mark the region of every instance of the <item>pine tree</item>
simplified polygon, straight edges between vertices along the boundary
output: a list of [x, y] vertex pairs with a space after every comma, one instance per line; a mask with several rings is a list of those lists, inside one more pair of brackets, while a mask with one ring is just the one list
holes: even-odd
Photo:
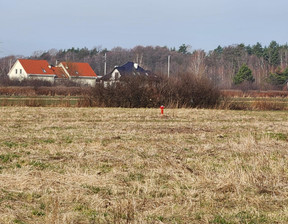
[[280, 50], [279, 44], [275, 41], [271, 41], [267, 49], [267, 46], [264, 50], [264, 59], [271, 65], [276, 66], [280, 64], [280, 59], [279, 48]]
[[179, 48], [178, 52], [184, 54], [188, 54], [189, 52], [189, 50], [190, 46], [188, 45], [182, 44]]
[[215, 53], [219, 54], [219, 55], [223, 53], [223, 49], [219, 44], [218, 47], [215, 49], [214, 50]]
[[247, 81], [251, 83], [255, 81], [255, 80], [252, 74], [252, 70], [245, 64], [243, 64], [237, 73], [234, 77], [233, 79], [233, 83], [236, 85], [240, 84], [245, 81]]
[[252, 53], [254, 54], [259, 58], [263, 57], [263, 47], [262, 46], [258, 41], [255, 46], [254, 44], [252, 47]]
[[275, 73], [270, 73], [269, 77], [268, 78], [268, 82], [269, 82], [274, 85], [277, 86], [281, 86], [285, 84], [288, 80], [288, 67], [283, 71], [280, 70], [282, 69], [278, 68]]

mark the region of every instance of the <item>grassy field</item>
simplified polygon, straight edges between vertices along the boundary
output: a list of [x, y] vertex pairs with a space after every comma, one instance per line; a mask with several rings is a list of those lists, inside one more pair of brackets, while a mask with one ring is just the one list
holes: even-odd
[[0, 223], [36, 224], [41, 223], [51, 224], [74, 223], [209, 223], [288, 223], [288, 125], [287, 112], [279, 111], [274, 112], [182, 109], [167, 109], [162, 117], [158, 109], [84, 108], [18, 107], [0, 107]]

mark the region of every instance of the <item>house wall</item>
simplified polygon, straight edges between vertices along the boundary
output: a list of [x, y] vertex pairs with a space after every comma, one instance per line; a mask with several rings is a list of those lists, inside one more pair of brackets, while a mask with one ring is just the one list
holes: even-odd
[[[17, 60], [7, 75], [11, 79], [17, 80], [21, 81], [25, 79], [34, 79], [46, 81], [53, 83], [55, 82], [55, 75], [48, 75], [38, 74], [40, 75], [34, 74], [27, 74], [20, 62]], [[63, 65], [62, 63], [58, 65], [60, 66], [58, 67], [62, 67], [64, 71], [71, 81], [73, 81], [82, 85], [86, 85], [95, 86], [96, 84], [96, 77], [71, 77], [66, 69]]]
[[118, 80], [121, 76], [121, 75], [118, 69], [116, 69], [112, 72], [111, 79], [109, 80], [113, 81]]
[[31, 75], [26, 72], [20, 62], [17, 60], [7, 75], [12, 80], [17, 80], [22, 81], [25, 79], [35, 79], [39, 80], [48, 81], [52, 83], [54, 83], [54, 75], [48, 76], [44, 76], [40, 74], [39, 75], [35, 74]]
[[114, 82], [115, 84], [115, 81], [114, 81], [103, 81], [103, 84], [106, 89], [108, 86], [112, 86]]
[[50, 81], [48, 82], [54, 83], [55, 79], [55, 76], [53, 75], [49, 76], [37, 75], [28, 75], [28, 79], [39, 80], [46, 81]]
[[74, 82], [78, 83], [82, 85], [88, 85], [94, 87], [96, 84], [96, 78], [73, 78], [73, 76], [70, 80]]
[[58, 65], [57, 66], [62, 68], [67, 76], [68, 76], [71, 81], [78, 83], [81, 85], [89, 85], [93, 87], [96, 85], [96, 76], [95, 78], [93, 77], [76, 77], [70, 76], [70, 75], [65, 66], [61, 63]]
[[10, 70], [8, 74], [7, 74], [10, 79], [17, 80], [21, 81], [27, 78], [28, 78], [28, 76], [26, 72], [23, 68], [20, 62], [17, 60]]

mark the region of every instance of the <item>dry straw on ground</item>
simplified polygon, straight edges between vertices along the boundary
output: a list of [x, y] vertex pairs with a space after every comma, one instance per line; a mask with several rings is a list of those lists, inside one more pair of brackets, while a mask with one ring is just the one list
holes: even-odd
[[60, 223], [218, 223], [288, 223], [288, 142], [287, 135], [288, 131], [287, 112], [262, 112], [183, 109], [170, 109], [165, 111], [165, 116], [161, 116], [159, 109], [79, 108], [49, 108], [4, 107], [0, 109], [0, 223]]

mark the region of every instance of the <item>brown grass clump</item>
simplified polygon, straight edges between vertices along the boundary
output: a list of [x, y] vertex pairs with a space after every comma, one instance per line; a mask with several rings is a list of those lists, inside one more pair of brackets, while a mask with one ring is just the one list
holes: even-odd
[[1, 107], [0, 128], [0, 223], [88, 223], [266, 223], [288, 223], [288, 155], [287, 112], [272, 112], [230, 111], [190, 109], [167, 109], [161, 117], [159, 109], [85, 108], [55, 108]]

